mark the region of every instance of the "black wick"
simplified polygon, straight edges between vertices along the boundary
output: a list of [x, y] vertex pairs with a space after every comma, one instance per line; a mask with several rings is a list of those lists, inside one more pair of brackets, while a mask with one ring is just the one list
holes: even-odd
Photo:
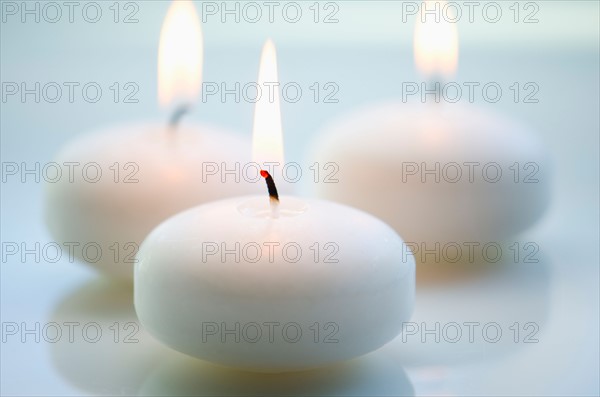
[[267, 186], [269, 195], [271, 200], [278, 202], [279, 202], [279, 198], [276, 186], [272, 177], [267, 171], [261, 169], [260, 174], [265, 179]]
[[175, 128], [179, 123], [182, 117], [192, 109], [189, 105], [182, 105], [178, 107], [177, 107], [169, 120], [169, 125], [171, 128]]

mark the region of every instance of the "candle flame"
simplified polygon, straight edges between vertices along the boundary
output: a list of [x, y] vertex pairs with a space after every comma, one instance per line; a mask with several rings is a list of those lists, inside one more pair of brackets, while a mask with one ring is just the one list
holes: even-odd
[[417, 69], [428, 76], [450, 77], [456, 70], [458, 62], [458, 36], [456, 24], [448, 21], [443, 16], [441, 11], [444, 7], [446, 2], [442, 0], [427, 0], [421, 3], [420, 12], [417, 18], [415, 29], [414, 42], [414, 52]]
[[276, 50], [273, 41], [268, 39], [263, 47], [261, 57], [257, 83], [261, 93], [260, 97], [256, 101], [255, 107], [253, 129], [253, 160], [259, 164], [264, 165], [265, 162], [276, 162], [283, 165], [283, 138], [281, 118]]
[[203, 38], [200, 22], [193, 3], [188, 0], [177, 0], [172, 2], [165, 17], [161, 30], [158, 54], [158, 91], [159, 103], [163, 108], [173, 104], [179, 106], [186, 106], [195, 101], [200, 91], [202, 82]]

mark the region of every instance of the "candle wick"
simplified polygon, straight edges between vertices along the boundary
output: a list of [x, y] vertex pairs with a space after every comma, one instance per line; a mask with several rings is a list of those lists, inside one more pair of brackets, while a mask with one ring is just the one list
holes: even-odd
[[171, 129], [175, 129], [179, 123], [182, 117], [191, 110], [191, 106], [186, 104], [177, 107], [171, 116], [169, 120], [169, 126]]
[[433, 86], [433, 89], [435, 93], [435, 103], [440, 103], [441, 101], [442, 90], [443, 78], [439, 75], [435, 74], [429, 81], [428, 87], [429, 86]]
[[271, 215], [272, 218], [279, 218], [279, 200], [271, 197], [270, 199]]
[[270, 201], [271, 210], [273, 218], [279, 218], [279, 213], [278, 209], [279, 205], [279, 198], [277, 189], [273, 179], [269, 172], [261, 169], [260, 174], [265, 180], [267, 185]]

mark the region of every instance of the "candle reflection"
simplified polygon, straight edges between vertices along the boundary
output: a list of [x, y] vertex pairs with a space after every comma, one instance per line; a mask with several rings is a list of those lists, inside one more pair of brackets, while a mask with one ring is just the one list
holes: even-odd
[[[51, 345], [51, 356], [53, 364], [58, 373], [80, 390], [94, 394], [109, 395], [117, 394], [126, 395], [134, 395], [144, 378], [157, 363], [161, 352], [168, 350], [153, 339], [140, 327], [133, 308], [133, 295], [129, 285], [121, 283], [111, 283], [104, 279], [88, 282], [64, 298], [55, 309], [49, 320], [62, 325], [72, 323], [73, 337], [70, 342], [69, 335], [62, 335], [59, 342]], [[95, 330], [101, 330], [98, 342], [92, 342], [97, 338]], [[83, 331], [87, 325], [88, 331]]]
[[386, 354], [380, 351], [357, 359], [329, 367], [307, 371], [276, 374], [246, 372], [220, 367], [173, 352], [166, 361], [162, 360], [161, 366], [151, 373], [140, 389], [138, 394], [142, 396], [197, 396], [262, 395], [289, 396], [303, 395], [330, 396], [347, 395], [414, 396], [414, 389], [404, 370]]

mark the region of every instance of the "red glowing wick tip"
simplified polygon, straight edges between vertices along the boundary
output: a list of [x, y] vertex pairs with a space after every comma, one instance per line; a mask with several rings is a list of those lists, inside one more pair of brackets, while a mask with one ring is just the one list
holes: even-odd
[[262, 171], [261, 169], [260, 174], [263, 178], [267, 178], [269, 175], [269, 173], [267, 171], [263, 170]]

